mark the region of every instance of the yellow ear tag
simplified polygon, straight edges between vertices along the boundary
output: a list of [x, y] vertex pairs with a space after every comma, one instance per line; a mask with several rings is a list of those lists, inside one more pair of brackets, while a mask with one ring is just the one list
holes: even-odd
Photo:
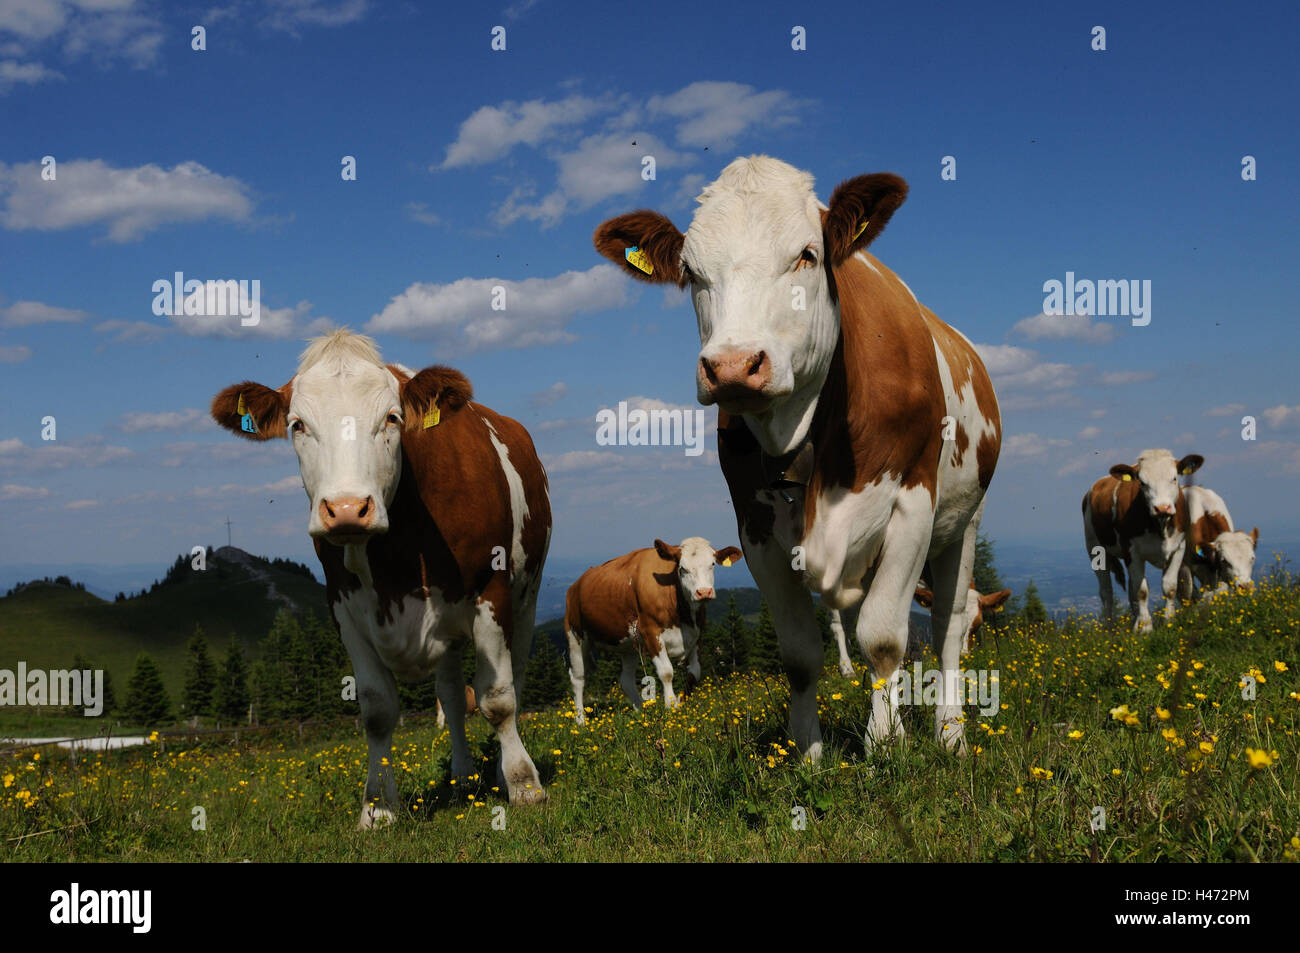
[[432, 404], [423, 416], [423, 429], [429, 429], [439, 424], [440, 420], [440, 412], [437, 404]]
[[1131, 475], [1125, 472], [1120, 479], [1125, 482], [1130, 482], [1132, 479]]
[[725, 567], [729, 567], [733, 564], [731, 558], [725, 558], [721, 565]]
[[1190, 466], [1185, 468], [1180, 472], [1184, 475], [1192, 474], [1193, 470]]
[[864, 232], [869, 223], [869, 219], [862, 222], [852, 237], [851, 241], [856, 241], [859, 236]]
[[628, 263], [640, 270], [647, 275], [652, 275], [654, 270], [653, 265], [644, 252], [640, 250], [636, 245], [625, 249], [625, 257]]
[[242, 416], [248, 413], [248, 412], [242, 392], [238, 395], [237, 410], [237, 414]]

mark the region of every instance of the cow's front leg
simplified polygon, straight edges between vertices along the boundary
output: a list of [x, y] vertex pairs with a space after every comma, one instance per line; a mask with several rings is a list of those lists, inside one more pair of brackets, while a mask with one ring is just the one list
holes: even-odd
[[1183, 561], [1184, 546], [1180, 545], [1167, 559], [1161, 576], [1162, 594], [1164, 599], [1163, 614], [1166, 621], [1171, 620], [1175, 615], [1178, 605], [1178, 594], [1180, 577]]
[[344, 642], [353, 666], [360, 710], [366, 734], [368, 751], [368, 768], [358, 829], [367, 829], [394, 821], [398, 802], [395, 778], [390, 758], [392, 751], [392, 736], [399, 710], [397, 686], [393, 675], [368, 642], [348, 626], [340, 625]]
[[846, 677], [852, 677], [856, 672], [848, 653], [846, 634], [839, 610], [831, 610], [830, 615], [830, 627], [835, 638], [839, 657], [839, 672]]
[[942, 673], [940, 696], [935, 715], [936, 738], [947, 748], [964, 755], [967, 749], [964, 733], [963, 711], [966, 696], [964, 675], [960, 663], [962, 647], [969, 634], [968, 595], [974, 564], [975, 548], [982, 503], [978, 512], [968, 525], [961, 542], [953, 545], [931, 560], [933, 583], [933, 601], [931, 611], [932, 640], [938, 649]]
[[516, 694], [513, 682], [513, 662], [505, 630], [499, 619], [514, 620], [504, 611], [509, 599], [493, 600], [486, 596], [478, 602], [473, 628], [477, 660], [475, 679], [476, 697], [480, 712], [494, 729], [501, 747], [501, 770], [511, 804], [528, 804], [545, 802], [547, 798], [533, 761], [526, 751], [518, 731]]
[[1149, 588], [1145, 575], [1145, 563], [1141, 556], [1131, 556], [1128, 566], [1129, 575], [1128, 590], [1130, 609], [1133, 620], [1133, 631], [1140, 633], [1149, 633], [1154, 629], [1149, 611]]
[[701, 680], [702, 672], [698, 653], [699, 635], [688, 650], [686, 668], [687, 679], [686, 684], [686, 693], [690, 694]]
[[672, 685], [674, 672], [672, 662], [668, 655], [666, 648], [661, 645], [660, 649], [653, 657], [653, 665], [663, 687], [665, 709], [677, 707], [678, 701]]
[[817, 687], [823, 664], [823, 646], [811, 594], [791, 565], [793, 556], [774, 539], [758, 544], [744, 535], [742, 542], [747, 563], [771, 611], [783, 665], [790, 684], [789, 735], [807, 760], [816, 761], [821, 758], [822, 742], [818, 718]]
[[584, 693], [586, 666], [589, 654], [585, 640], [580, 639], [572, 629], [566, 629], [569, 658], [569, 672], [574, 699], [574, 716], [576, 724], [581, 725], [585, 724]]
[[443, 716], [448, 727], [452, 750], [451, 773], [453, 778], [465, 778], [470, 774], [471, 766], [470, 753], [465, 728], [466, 707], [464, 686], [465, 682], [462, 658], [462, 642], [457, 642], [446, 650], [438, 666], [436, 680], [436, 689]]

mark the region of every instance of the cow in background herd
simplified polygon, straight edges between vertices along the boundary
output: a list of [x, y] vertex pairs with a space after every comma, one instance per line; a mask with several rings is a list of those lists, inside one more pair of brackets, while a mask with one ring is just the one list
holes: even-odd
[[674, 546], [656, 539], [652, 548], [639, 549], [587, 570], [567, 591], [564, 619], [569, 651], [569, 669], [574, 697], [574, 716], [578, 724], [585, 723], [584, 688], [587, 671], [591, 668], [594, 645], [619, 652], [622, 660], [620, 684], [633, 706], [640, 709], [642, 702], [635, 677], [642, 656], [650, 658], [663, 687], [666, 707], [678, 704], [673, 687], [673, 662], [686, 659], [688, 693], [701, 678], [698, 644], [706, 626], [706, 605], [715, 598], [715, 565], [729, 566], [743, 557], [737, 546], [716, 550], [702, 537], [691, 537]]
[[1251, 584], [1259, 534], [1257, 526], [1249, 534], [1235, 530], [1231, 516], [1221, 496], [1213, 490], [1199, 486], [1190, 486], [1183, 489], [1187, 503], [1189, 527], [1178, 596], [1186, 602], [1196, 595], [1194, 581], [1199, 582], [1203, 590], [1218, 591], [1234, 587], [1244, 587]]

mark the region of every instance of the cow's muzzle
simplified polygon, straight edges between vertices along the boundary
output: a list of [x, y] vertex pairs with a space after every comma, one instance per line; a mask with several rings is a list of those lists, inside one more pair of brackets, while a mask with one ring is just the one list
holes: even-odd
[[715, 591], [712, 587], [705, 589], [698, 589], [694, 591], [694, 596], [697, 601], [707, 601], [715, 599]]
[[377, 507], [372, 495], [363, 499], [356, 497], [336, 497], [332, 499], [322, 499], [317, 511], [323, 531], [319, 534], [332, 543], [339, 545], [360, 542], [383, 530], [376, 522]]
[[729, 413], [753, 413], [765, 409], [772, 399], [767, 391], [772, 381], [772, 364], [766, 350], [739, 349], [720, 352], [711, 356], [701, 354], [697, 375], [699, 398], [705, 405], [716, 403]]

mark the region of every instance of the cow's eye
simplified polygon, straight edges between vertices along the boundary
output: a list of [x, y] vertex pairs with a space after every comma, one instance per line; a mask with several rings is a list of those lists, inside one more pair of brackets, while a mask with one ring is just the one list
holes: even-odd
[[810, 247], [803, 250], [795, 265], [796, 271], [808, 268], [815, 267], [817, 263], [817, 256], [815, 251]]
[[306, 429], [302, 419], [296, 419], [290, 423], [290, 431], [295, 434], [300, 434], [305, 433]]
[[397, 413], [390, 413], [387, 417], [387, 423], [395, 426], [401, 424], [401, 419]]

